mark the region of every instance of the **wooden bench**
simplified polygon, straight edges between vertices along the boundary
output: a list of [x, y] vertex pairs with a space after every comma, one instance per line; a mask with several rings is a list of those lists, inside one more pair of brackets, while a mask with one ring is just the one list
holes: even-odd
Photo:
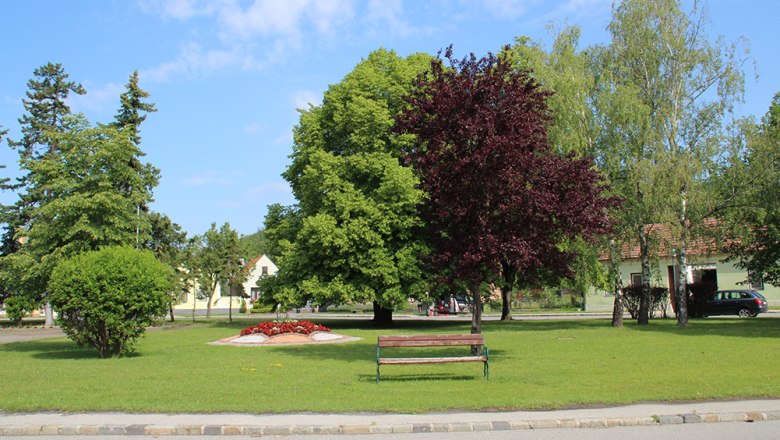
[[[483, 334], [457, 334], [455, 335], [414, 335], [392, 336], [379, 336], [377, 344], [377, 358], [376, 383], [380, 382], [380, 365], [400, 365], [446, 363], [459, 362], [483, 362], [483, 376], [489, 379], [489, 362], [488, 349], [485, 345]], [[382, 348], [401, 347], [446, 347], [448, 346], [457, 346], [482, 347], [482, 355], [435, 357], [381, 357]]]

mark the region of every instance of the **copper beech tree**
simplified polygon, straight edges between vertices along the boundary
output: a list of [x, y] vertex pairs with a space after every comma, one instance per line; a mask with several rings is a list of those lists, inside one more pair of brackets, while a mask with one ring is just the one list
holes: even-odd
[[472, 55], [461, 60], [454, 59], [449, 47], [444, 54], [450, 66], [445, 66], [441, 56], [433, 61], [430, 73], [419, 78], [414, 92], [407, 97], [407, 108], [397, 119], [396, 130], [416, 135], [416, 141], [406, 157], [419, 174], [422, 189], [429, 195], [421, 214], [427, 225], [427, 236], [433, 249], [431, 262], [450, 282], [466, 283], [474, 303], [471, 333], [481, 333], [481, 289], [487, 283], [503, 280], [507, 296], [518, 276], [527, 283], [548, 275], [568, 276], [572, 254], [564, 250], [565, 244], [579, 237], [591, 239], [610, 230], [609, 208], [617, 203], [616, 199], [604, 196], [605, 188], [590, 159], [556, 155], [549, 146], [546, 130], [549, 122], [546, 100], [548, 96], [525, 71], [515, 69], [506, 57], [491, 54], [479, 59]]

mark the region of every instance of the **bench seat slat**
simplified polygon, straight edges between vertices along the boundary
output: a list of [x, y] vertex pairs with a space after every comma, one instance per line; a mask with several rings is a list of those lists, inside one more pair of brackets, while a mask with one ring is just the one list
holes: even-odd
[[395, 336], [380, 336], [378, 339], [378, 344], [380, 348], [391, 347], [414, 347], [437, 346], [479, 346], [484, 345], [484, 339], [483, 335], [477, 334], [467, 334], [465, 335], [417, 335]]
[[378, 362], [381, 365], [393, 365], [416, 364], [452, 363], [453, 362], [485, 362], [488, 360], [483, 356], [464, 356], [462, 357], [433, 357], [411, 358], [412, 357], [404, 358], [380, 358]]
[[[489, 363], [488, 354], [483, 335], [479, 334], [450, 334], [446, 335], [409, 335], [379, 336], [377, 342], [377, 361], [376, 382], [380, 382], [380, 365], [403, 365], [472, 362], [484, 362], [483, 371], [485, 378], [489, 378]], [[453, 346], [461, 346], [482, 347], [484, 352], [482, 355], [456, 356], [444, 356], [412, 357], [381, 357], [382, 348], [436, 347], [451, 347]]]
[[398, 341], [384, 342], [379, 345], [381, 348], [398, 347], [432, 347], [439, 346], [443, 347], [452, 346], [480, 346], [484, 344], [482, 341], [472, 340], [448, 340], [444, 341], [434, 340], [420, 340], [418, 341]]

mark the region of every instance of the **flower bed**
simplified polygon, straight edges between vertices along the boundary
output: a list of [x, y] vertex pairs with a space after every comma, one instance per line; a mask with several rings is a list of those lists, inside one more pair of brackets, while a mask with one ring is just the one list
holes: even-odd
[[255, 334], [263, 334], [267, 336], [272, 336], [287, 333], [294, 333], [308, 335], [314, 332], [330, 332], [330, 329], [322, 325], [307, 321], [287, 320], [285, 321], [270, 321], [262, 322], [246, 328], [241, 331], [240, 335], [245, 336]]

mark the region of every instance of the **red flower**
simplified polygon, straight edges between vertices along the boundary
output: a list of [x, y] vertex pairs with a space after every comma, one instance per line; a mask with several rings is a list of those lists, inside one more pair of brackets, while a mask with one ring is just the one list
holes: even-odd
[[241, 331], [240, 335], [244, 336], [258, 333], [272, 336], [284, 333], [295, 333], [307, 335], [317, 331], [330, 332], [330, 329], [322, 325], [316, 324], [309, 321], [303, 321], [291, 320], [289, 321], [270, 321], [262, 322], [246, 328]]

